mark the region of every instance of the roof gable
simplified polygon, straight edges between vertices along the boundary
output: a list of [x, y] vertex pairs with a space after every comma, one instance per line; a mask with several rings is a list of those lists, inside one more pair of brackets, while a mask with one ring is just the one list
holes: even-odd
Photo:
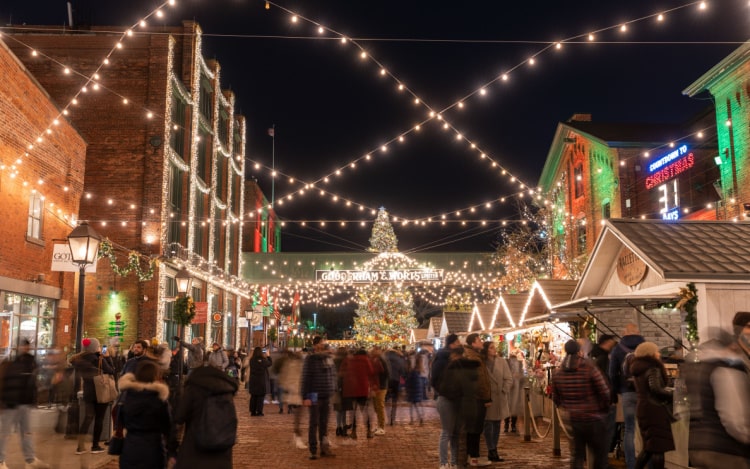
[[564, 280], [540, 279], [535, 281], [527, 296], [527, 298], [520, 315], [519, 326], [522, 326], [527, 317], [539, 316], [553, 312], [551, 306], [570, 300], [578, 283], [576, 280]]

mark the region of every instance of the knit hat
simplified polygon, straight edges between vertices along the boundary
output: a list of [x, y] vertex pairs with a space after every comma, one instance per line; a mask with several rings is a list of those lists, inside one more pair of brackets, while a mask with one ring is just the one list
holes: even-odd
[[599, 345], [603, 344], [609, 340], [613, 340], [613, 341], [617, 342], [617, 340], [616, 336], [608, 334], [603, 334], [598, 338], [598, 343]]
[[734, 317], [732, 322], [734, 335], [737, 337], [742, 333], [742, 331], [747, 324], [750, 323], [750, 312], [737, 312]]
[[652, 342], [643, 342], [637, 346], [634, 352], [635, 357], [643, 357], [650, 356], [655, 357], [659, 350], [658, 346]]
[[84, 338], [82, 341], [83, 350], [86, 352], [95, 353], [100, 351], [100, 342], [95, 338]]
[[564, 349], [567, 355], [574, 355], [578, 353], [581, 349], [580, 345], [576, 340], [572, 339], [566, 342], [564, 346]]

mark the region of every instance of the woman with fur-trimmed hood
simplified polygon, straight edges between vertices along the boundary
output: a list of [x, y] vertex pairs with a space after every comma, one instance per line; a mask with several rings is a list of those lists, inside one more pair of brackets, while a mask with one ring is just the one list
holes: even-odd
[[169, 387], [161, 381], [161, 371], [159, 366], [151, 360], [142, 360], [136, 367], [135, 373], [127, 373], [118, 380], [120, 391], [128, 390], [121, 412], [121, 419], [126, 432], [122, 453], [119, 459], [119, 468], [160, 469], [166, 468], [167, 458], [166, 446], [170, 436], [171, 422], [171, 415], [168, 403]]

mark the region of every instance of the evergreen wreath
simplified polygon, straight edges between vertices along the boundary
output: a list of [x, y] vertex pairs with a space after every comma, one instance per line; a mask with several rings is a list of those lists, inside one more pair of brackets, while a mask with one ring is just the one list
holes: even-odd
[[691, 342], [699, 342], [697, 322], [697, 308], [696, 308], [698, 301], [697, 290], [693, 282], [687, 284], [685, 288], [681, 288], [679, 294], [680, 299], [675, 306], [676, 308], [683, 309], [686, 313], [685, 319], [687, 327], [687, 339]]
[[181, 326], [186, 326], [190, 324], [196, 313], [194, 300], [189, 296], [181, 296], [175, 300], [173, 311], [173, 319]]

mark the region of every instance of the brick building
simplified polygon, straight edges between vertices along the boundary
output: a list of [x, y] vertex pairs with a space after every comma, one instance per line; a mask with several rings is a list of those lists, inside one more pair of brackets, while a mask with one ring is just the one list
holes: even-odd
[[266, 253], [281, 252], [281, 226], [277, 218], [275, 211], [263, 193], [257, 182], [253, 179], [248, 179], [245, 183], [245, 208], [248, 215], [244, 229], [243, 246], [242, 252]]
[[684, 90], [683, 94], [693, 97], [699, 93], [709, 92], [715, 104], [715, 115], [718, 143], [717, 162], [720, 168], [721, 182], [720, 188], [722, 200], [718, 211], [720, 219], [735, 220], [747, 220], [750, 216], [750, 170], [748, 158], [750, 158], [750, 114], [747, 109], [750, 98], [750, 41], [737, 49]]
[[[138, 338], [155, 337], [164, 342], [176, 334], [178, 329], [172, 314], [177, 291], [174, 277], [183, 265], [193, 276], [191, 295], [207, 315], [199, 325], [194, 321], [191, 333], [230, 347], [236, 343], [237, 329], [235, 322], [244, 294], [239, 274], [242, 231], [245, 147], [245, 120], [234, 112], [235, 95], [221, 88], [219, 63], [202, 57], [200, 27], [189, 20], [182, 27], [146, 29], [127, 36], [113, 27], [65, 31], [36, 28], [13, 34], [8, 44], [60, 107], [68, 106], [69, 118], [87, 142], [84, 194], [78, 215], [112, 243], [117, 270], [106, 257], [99, 260], [96, 274], [86, 277], [85, 332], [113, 343], [111, 327], [116, 313], [122, 314], [125, 345]], [[149, 260], [159, 258], [153, 276], [149, 279]], [[127, 265], [139, 267], [123, 276], [117, 272]]]
[[72, 310], [75, 274], [51, 270], [55, 240], [65, 239], [74, 227], [84, 186], [84, 171], [86, 143], [77, 130], [59, 115], [61, 110], [0, 38], [0, 121], [0, 206], [4, 215], [0, 228], [0, 357], [14, 353], [21, 338], [29, 339], [38, 356], [44, 356], [51, 347], [60, 344], [67, 344], [74, 328]]
[[[551, 229], [551, 235], [561, 247], [557, 251], [569, 257], [585, 256], [590, 253], [601, 230], [601, 220], [612, 218], [717, 219], [716, 202], [719, 198], [714, 183], [719, 180], [719, 171], [714, 160], [716, 153], [715, 132], [701, 132], [701, 129], [712, 128], [711, 117], [707, 112], [690, 122], [677, 125], [604, 123], [594, 122], [589, 114], [578, 114], [558, 125], [539, 183], [542, 192], [548, 194]], [[556, 267], [555, 276], [564, 277], [563, 266], [561, 261]]]

